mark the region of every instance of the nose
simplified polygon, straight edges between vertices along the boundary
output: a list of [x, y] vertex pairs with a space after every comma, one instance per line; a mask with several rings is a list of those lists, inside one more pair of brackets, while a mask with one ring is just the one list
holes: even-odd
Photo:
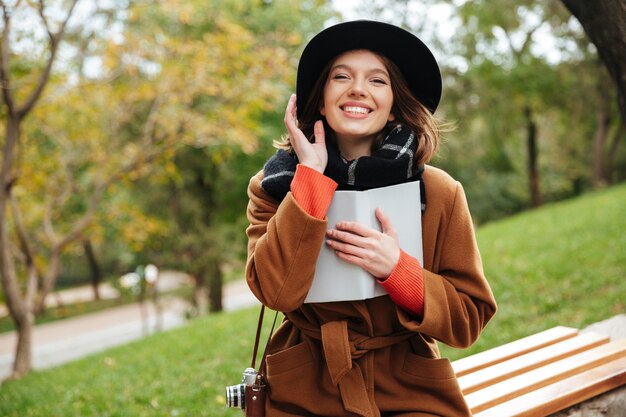
[[364, 84], [364, 80], [356, 79], [352, 84], [348, 94], [352, 97], [366, 97], [367, 95], [367, 91]]

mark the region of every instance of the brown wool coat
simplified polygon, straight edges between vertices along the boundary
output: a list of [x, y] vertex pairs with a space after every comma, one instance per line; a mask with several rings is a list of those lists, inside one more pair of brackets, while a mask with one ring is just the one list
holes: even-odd
[[443, 171], [427, 165], [423, 176], [426, 186], [427, 207], [422, 218], [424, 262], [424, 316], [421, 321], [395, 305], [388, 295], [361, 301], [303, 304], [314, 274], [314, 266], [325, 236], [327, 222], [312, 217], [300, 208], [289, 192], [280, 204], [267, 195], [260, 186], [261, 172], [251, 179], [248, 191], [249, 199], [248, 256], [246, 275], [249, 286], [259, 300], [271, 309], [285, 312], [286, 318], [271, 340], [267, 362], [267, 373], [270, 389], [266, 410], [267, 417], [300, 416], [362, 416], [367, 417], [436, 415], [454, 417], [470, 415], [448, 359], [440, 359], [435, 339], [455, 347], [467, 347], [475, 341], [496, 310], [496, 303], [484, 274], [471, 219], [462, 186]]

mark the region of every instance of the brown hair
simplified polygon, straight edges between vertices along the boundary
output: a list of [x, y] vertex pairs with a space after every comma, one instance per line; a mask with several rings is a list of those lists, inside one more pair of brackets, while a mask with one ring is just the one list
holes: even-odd
[[[430, 161], [436, 153], [440, 139], [440, 123], [428, 109], [415, 98], [398, 67], [389, 58], [374, 52], [383, 62], [389, 73], [394, 101], [391, 112], [395, 116], [395, 120], [384, 127], [377, 137], [373, 145], [374, 150], [379, 148], [390, 131], [399, 123], [410, 128], [419, 137], [418, 146], [416, 150], [415, 158], [417, 165], [422, 165]], [[313, 139], [313, 127], [316, 121], [321, 119], [323, 121], [327, 137], [334, 141], [334, 133], [319, 111], [322, 103], [324, 86], [326, 82], [331, 68], [335, 60], [332, 60], [325, 66], [313, 87], [298, 120], [298, 126], [308, 138]], [[288, 135], [284, 135], [280, 140], [274, 142], [275, 147], [293, 152]]]

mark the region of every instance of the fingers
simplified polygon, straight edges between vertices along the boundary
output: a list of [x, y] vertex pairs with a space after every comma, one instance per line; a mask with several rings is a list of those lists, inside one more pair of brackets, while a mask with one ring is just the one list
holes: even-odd
[[381, 225], [382, 232], [391, 236], [397, 239], [397, 233], [390, 219], [380, 208], [376, 208], [375, 214]]
[[343, 231], [347, 232], [361, 236], [366, 237], [372, 236], [378, 232], [365, 226], [361, 223], [349, 221], [340, 221], [335, 226], [335, 230], [339, 231]]
[[371, 257], [373, 253], [379, 252], [382, 244], [383, 235], [379, 232], [370, 229], [358, 223], [352, 222], [341, 222], [336, 225], [336, 229], [327, 230], [327, 245], [336, 251], [347, 254], [353, 255], [362, 258]]
[[326, 242], [329, 248], [333, 250], [337, 257], [345, 261], [360, 267], [378, 278], [382, 278], [388, 276], [396, 265], [399, 258], [399, 249], [391, 237], [378, 232], [371, 237], [364, 237], [348, 232], [332, 230], [328, 232], [329, 239]]
[[294, 138], [294, 134], [298, 128], [297, 129], [296, 120], [296, 98], [295, 94], [292, 94], [288, 102], [285, 113], [284, 120], [285, 125], [289, 133], [290, 137]]
[[329, 239], [328, 243], [335, 249], [346, 250], [349, 246], [357, 248], [366, 248], [371, 246], [367, 239], [357, 234], [334, 229], [327, 231], [327, 235]]
[[380, 232], [355, 222], [338, 222], [334, 228], [328, 231], [326, 244], [332, 249], [339, 258], [362, 268], [376, 277], [382, 278], [389, 275], [397, 263], [400, 255], [400, 251], [395, 230], [393, 229], [390, 219], [378, 208], [375, 214], [384, 227], [385, 232]]
[[318, 144], [325, 144], [325, 134], [323, 122], [319, 119], [314, 125], [314, 131], [315, 143]]

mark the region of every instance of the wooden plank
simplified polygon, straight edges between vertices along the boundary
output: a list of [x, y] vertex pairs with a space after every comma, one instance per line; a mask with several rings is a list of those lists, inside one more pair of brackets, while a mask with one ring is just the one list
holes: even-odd
[[592, 348], [609, 342], [609, 336], [596, 333], [586, 333], [542, 348], [477, 371], [458, 378], [459, 383], [462, 390], [465, 395], [469, 394], [478, 390], [545, 365]]
[[558, 326], [523, 338], [455, 361], [451, 364], [458, 377], [504, 361], [531, 351], [550, 345], [575, 336], [578, 334], [578, 329], [562, 326]]
[[621, 339], [569, 357], [497, 383], [479, 391], [466, 395], [465, 399], [474, 414], [516, 397], [600, 365], [619, 358], [626, 356], [626, 339]]
[[560, 411], [618, 387], [626, 384], [626, 356], [600, 366], [531, 392], [474, 415], [474, 417], [543, 417]]

